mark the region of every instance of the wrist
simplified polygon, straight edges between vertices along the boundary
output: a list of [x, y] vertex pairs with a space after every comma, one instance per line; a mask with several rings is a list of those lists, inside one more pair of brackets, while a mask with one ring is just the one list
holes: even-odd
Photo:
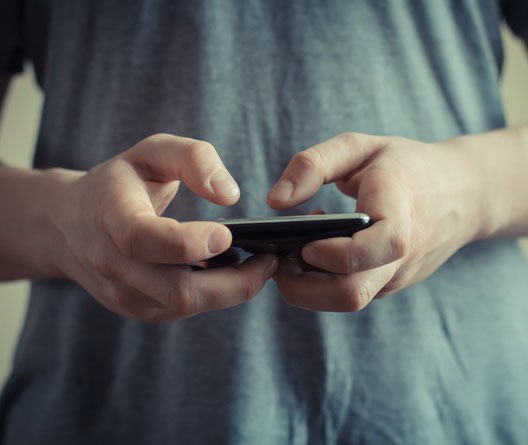
[[62, 198], [62, 191], [68, 184], [67, 175], [57, 169], [49, 170], [23, 169], [1, 166], [0, 171], [0, 203], [0, 208], [5, 216], [0, 234], [0, 279], [4, 280], [60, 277], [60, 260], [63, 243], [53, 220], [53, 215]]
[[53, 168], [42, 173], [42, 190], [44, 195], [41, 202], [40, 217], [43, 225], [46, 229], [47, 237], [45, 243], [42, 245], [41, 254], [44, 260], [39, 262], [45, 269], [41, 271], [46, 277], [67, 278], [68, 276], [66, 272], [68, 263], [70, 259], [68, 244], [64, 231], [63, 223], [65, 219], [63, 215], [70, 212], [75, 212], [74, 203], [68, 199], [69, 193], [74, 187], [75, 182], [81, 177], [84, 176], [84, 172], [64, 169], [62, 168]]
[[499, 223], [489, 201], [493, 199], [490, 190], [494, 190], [493, 179], [489, 174], [485, 166], [479, 156], [478, 149], [475, 153], [475, 144], [471, 136], [462, 136], [439, 143], [440, 147], [450, 160], [446, 171], [445, 186], [453, 189], [453, 204], [456, 208], [455, 213], [461, 215], [459, 225], [456, 229], [461, 235], [461, 243], [465, 244], [491, 236], [495, 231]]
[[512, 225], [517, 218], [518, 211], [515, 197], [518, 192], [519, 182], [514, 166], [522, 161], [522, 156], [518, 156], [523, 146], [522, 137], [528, 138], [520, 129], [501, 130], [482, 134], [460, 136], [449, 141], [454, 149], [458, 151], [465, 160], [465, 171], [475, 184], [472, 200], [477, 211], [477, 215], [475, 231], [475, 240], [505, 236], [519, 236], [511, 230]]

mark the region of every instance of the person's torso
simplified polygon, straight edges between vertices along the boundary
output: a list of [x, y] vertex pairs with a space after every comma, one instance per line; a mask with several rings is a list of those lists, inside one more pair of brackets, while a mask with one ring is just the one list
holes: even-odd
[[[12, 373], [0, 403], [0, 425], [7, 443], [333, 443], [517, 443], [526, 437], [528, 421], [524, 376], [528, 363], [528, 284], [525, 264], [513, 240], [475, 243], [461, 250], [431, 277], [406, 291], [373, 303], [358, 314], [315, 313], [292, 308], [283, 303], [272, 282], [249, 304], [160, 326], [146, 325], [110, 314], [75, 284], [57, 279], [34, 282], [29, 310]], [[504, 123], [498, 86], [502, 54], [499, 29], [499, 13], [495, 0], [431, 1], [229, 1], [27, 1], [29, 44], [46, 97], [34, 165], [87, 169], [124, 150], [148, 135], [164, 132], [211, 141], [242, 188], [241, 202], [229, 209], [204, 202], [183, 187], [166, 214], [183, 220], [275, 214], [265, 204], [266, 194], [294, 153], [345, 131], [404, 136], [429, 141], [501, 127]], [[291, 212], [304, 213], [319, 207], [331, 212], [353, 211], [354, 201], [327, 185], [316, 197]]]

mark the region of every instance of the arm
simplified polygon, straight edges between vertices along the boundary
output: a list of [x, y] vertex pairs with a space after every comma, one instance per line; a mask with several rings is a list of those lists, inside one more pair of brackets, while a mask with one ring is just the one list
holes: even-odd
[[55, 189], [61, 181], [61, 177], [53, 171], [44, 171], [13, 168], [0, 164], [0, 212], [2, 216], [2, 229], [0, 233], [0, 280], [6, 280], [26, 278], [38, 278], [60, 276], [56, 267], [57, 259], [53, 257], [56, 251], [53, 247], [56, 237], [47, 211], [50, 205], [50, 200], [56, 193]]
[[494, 131], [480, 135], [463, 136], [446, 142], [448, 146], [452, 145], [454, 149], [459, 149], [468, 156], [469, 160], [473, 162], [476, 170], [478, 182], [482, 187], [476, 197], [482, 204], [480, 238], [517, 237], [528, 236], [528, 124], [517, 127]]
[[371, 227], [356, 234], [351, 238], [337, 238], [315, 241], [306, 245], [301, 253], [304, 261], [327, 272], [306, 271], [301, 263], [282, 258], [274, 278], [282, 294], [290, 304], [316, 310], [339, 311], [356, 311], [363, 308], [376, 296], [384, 296], [415, 284], [430, 275], [461, 247], [475, 240], [499, 237], [515, 237], [528, 235], [528, 125], [476, 135], [464, 136], [439, 143], [425, 143], [397, 137], [382, 137], [353, 133], [346, 133], [312, 147], [294, 156], [280, 179], [268, 196], [268, 203], [275, 209], [290, 208], [310, 198], [324, 183], [335, 182], [340, 191], [357, 199], [357, 211], [369, 214], [375, 222]]

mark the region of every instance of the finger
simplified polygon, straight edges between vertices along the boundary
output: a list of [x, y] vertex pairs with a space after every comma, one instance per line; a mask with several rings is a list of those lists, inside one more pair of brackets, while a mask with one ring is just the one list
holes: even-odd
[[374, 269], [402, 258], [407, 253], [410, 235], [409, 227], [402, 224], [398, 226], [394, 222], [384, 219], [375, 223], [369, 228], [356, 233], [350, 238], [346, 237], [338, 237], [315, 241], [305, 245], [302, 251], [302, 257], [304, 261], [314, 266], [329, 272], [344, 274], [349, 274], [370, 269]]
[[115, 276], [113, 280], [104, 279], [93, 270], [79, 267], [76, 271], [77, 278], [83, 285], [88, 292], [103, 306], [107, 309], [119, 315], [143, 321], [154, 321], [158, 315], [166, 310], [163, 305], [145, 294], [123, 284], [115, 281]]
[[148, 208], [141, 208], [140, 203], [132, 203], [116, 200], [112, 208], [103, 214], [103, 221], [112, 238], [122, 254], [128, 257], [149, 262], [168, 264], [184, 264], [204, 260], [221, 253], [229, 248], [232, 240], [231, 232], [222, 224], [211, 222], [192, 222], [180, 223], [171, 218], [159, 217], [149, 212]]
[[74, 259], [74, 275], [75, 281], [79, 282], [102, 306], [118, 315], [127, 317], [146, 322], [156, 322], [166, 320], [166, 308], [159, 302], [147, 295], [130, 286], [127, 286], [121, 277], [124, 276], [124, 272], [128, 271], [133, 260], [127, 259], [120, 261], [116, 258], [115, 260], [109, 259], [112, 265], [112, 269], [106, 269], [105, 273], [95, 268], [91, 268], [83, 267], [78, 261]]
[[[358, 192], [356, 211], [368, 214], [376, 222], [370, 227], [356, 233], [350, 238], [336, 238], [316, 241], [306, 245], [302, 253], [303, 259], [310, 264], [331, 272], [348, 274], [353, 272], [375, 268], [404, 257], [411, 251], [412, 225], [412, 196], [400, 180], [387, 174], [382, 174], [375, 170], [371, 170], [364, 174]], [[349, 179], [354, 182], [354, 177]]]
[[180, 181], [173, 181], [166, 183], [147, 181], [145, 185], [153, 207], [155, 212], [155, 214], [159, 216], [163, 214], [170, 203], [174, 198], [179, 188]]
[[167, 264], [186, 264], [206, 260], [227, 250], [231, 244], [232, 236], [230, 231], [221, 224], [210, 222], [189, 222], [181, 223], [169, 218], [163, 218], [147, 215], [139, 215], [131, 220], [128, 224], [128, 232], [123, 235], [126, 239], [121, 240], [127, 254], [132, 258], [154, 263]]
[[[202, 226], [178, 227], [176, 222], [168, 219], [156, 218], [156, 213], [149, 192], [152, 192], [153, 182], [164, 181], [175, 183], [181, 179], [197, 194], [219, 204], [232, 204], [239, 198], [238, 187], [225, 168], [212, 145], [202, 141], [168, 135], [157, 135], [145, 139], [133, 147], [110, 165], [108, 173], [114, 177], [112, 187], [108, 192], [101, 213], [104, 224], [112, 238], [123, 254], [138, 259], [155, 262], [179, 264], [190, 261], [199, 261], [220, 253], [229, 247], [231, 240], [230, 232], [219, 225], [208, 223]], [[168, 196], [176, 189], [168, 190]]]
[[355, 312], [364, 308], [391, 279], [399, 266], [395, 262], [372, 270], [345, 275], [311, 271], [305, 273], [300, 265], [286, 258], [281, 258], [279, 266], [273, 278], [276, 282], [280, 293], [289, 305], [319, 311], [346, 312]]
[[146, 294], [160, 303], [171, 312], [173, 318], [189, 315], [205, 311], [222, 309], [244, 303], [256, 295], [276, 270], [278, 262], [274, 255], [266, 254], [251, 257], [235, 268], [225, 267], [194, 271], [188, 266], [166, 266], [133, 262], [128, 269], [129, 271], [124, 279], [128, 285]]
[[240, 193], [239, 187], [224, 165], [214, 147], [208, 142], [166, 134], [159, 134], [145, 138], [121, 156], [127, 160], [135, 167], [143, 178], [152, 181], [167, 182], [177, 180], [181, 180], [196, 194], [217, 204], [224, 205], [232, 205], [238, 200]]
[[151, 262], [173, 264], [182, 264], [203, 260], [219, 254], [229, 248], [232, 238], [230, 231], [222, 224], [211, 222], [201, 222], [179, 223], [174, 219], [157, 216], [143, 182], [132, 170], [129, 164], [119, 165], [119, 172], [114, 173], [119, 180], [114, 181], [112, 188], [108, 190], [105, 200], [101, 205], [102, 223], [123, 255], [136, 259]]
[[151, 322], [164, 320], [164, 315], [166, 308], [158, 302], [146, 295], [130, 287], [119, 285], [112, 285], [111, 290], [106, 294], [104, 299], [99, 300], [106, 308], [119, 315], [141, 321], [146, 321]]
[[305, 201], [314, 195], [323, 184], [333, 182], [349, 174], [360, 167], [386, 144], [385, 138], [355, 133], [345, 133], [329, 140], [316, 145], [295, 155], [286, 168], [283, 174], [268, 195], [268, 204], [275, 209], [281, 209], [293, 207]]

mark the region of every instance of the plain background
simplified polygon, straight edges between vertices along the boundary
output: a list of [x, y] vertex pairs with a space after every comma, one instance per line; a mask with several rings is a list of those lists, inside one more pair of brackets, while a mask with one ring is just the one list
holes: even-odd
[[[5, 163], [20, 167], [29, 167], [30, 165], [38, 129], [40, 111], [43, 98], [34, 81], [31, 69], [26, 68], [25, 73], [12, 81], [5, 103], [0, 124], [0, 157]], [[506, 57], [502, 87], [506, 113], [509, 125], [528, 123], [528, 54], [520, 41], [514, 39], [509, 32], [504, 30], [504, 40]], [[23, 321], [27, 299], [28, 283], [24, 281], [0, 284], [0, 389], [8, 374], [15, 345]], [[522, 240], [523, 247], [528, 256], [528, 240]], [[2, 218], [10, 217], [3, 214]]]

